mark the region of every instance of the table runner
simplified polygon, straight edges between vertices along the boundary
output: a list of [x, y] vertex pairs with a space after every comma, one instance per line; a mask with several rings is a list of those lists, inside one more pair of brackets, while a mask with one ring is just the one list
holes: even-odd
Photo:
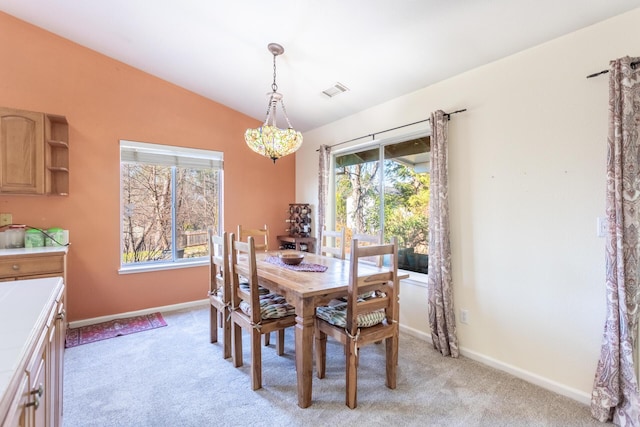
[[297, 265], [293, 265], [285, 264], [279, 257], [275, 256], [268, 256], [263, 260], [266, 262], [286, 268], [292, 270], [296, 271], [311, 272], [324, 272], [329, 268], [323, 265], [312, 263], [304, 262], [304, 261]]

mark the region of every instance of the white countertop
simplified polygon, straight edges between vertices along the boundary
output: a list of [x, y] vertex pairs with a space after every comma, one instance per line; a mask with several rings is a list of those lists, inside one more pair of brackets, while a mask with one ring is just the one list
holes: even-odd
[[34, 339], [40, 325], [44, 324], [52, 304], [64, 283], [60, 276], [52, 278], [45, 278], [0, 282], [0, 399], [4, 394], [28, 348], [27, 343]]
[[68, 253], [68, 246], [50, 246], [49, 247], [27, 248], [0, 249], [0, 256], [20, 255], [24, 255], [44, 253], [55, 253], [59, 252]]

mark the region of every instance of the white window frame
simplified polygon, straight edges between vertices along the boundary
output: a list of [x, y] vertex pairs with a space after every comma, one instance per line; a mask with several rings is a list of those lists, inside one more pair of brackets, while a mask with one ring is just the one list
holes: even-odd
[[[422, 137], [431, 136], [431, 129], [422, 130], [381, 139], [377, 139], [339, 149], [331, 152], [330, 165], [331, 174], [329, 181], [329, 191], [328, 212], [326, 212], [326, 221], [329, 228], [335, 229], [335, 190], [336, 186], [335, 179], [335, 158], [343, 155], [368, 149], [369, 148], [379, 147], [380, 153], [380, 162], [384, 157], [383, 155], [385, 146], [395, 144]], [[425, 287], [428, 282], [428, 274], [399, 269], [399, 272], [410, 275], [408, 279], [402, 281], [415, 284], [415, 285]], [[381, 204], [379, 217], [382, 218], [381, 231], [384, 224], [384, 208]], [[382, 200], [384, 196], [384, 183], [381, 179], [379, 191]]]
[[[218, 195], [219, 221], [217, 233], [224, 229], [223, 216], [224, 208], [223, 204], [224, 174], [224, 157], [223, 152], [157, 144], [127, 140], [120, 140], [120, 167], [123, 162], [135, 162], [168, 166], [176, 166], [196, 168], [211, 168], [219, 170], [219, 190]], [[122, 179], [120, 176], [120, 194], [119, 199], [120, 203], [119, 222], [120, 226], [119, 249], [120, 266], [118, 274], [126, 274], [201, 266], [209, 264], [208, 256], [177, 261], [148, 263], [134, 265], [122, 263], [123, 243], [122, 239], [123, 231], [123, 217], [122, 200], [123, 194]]]

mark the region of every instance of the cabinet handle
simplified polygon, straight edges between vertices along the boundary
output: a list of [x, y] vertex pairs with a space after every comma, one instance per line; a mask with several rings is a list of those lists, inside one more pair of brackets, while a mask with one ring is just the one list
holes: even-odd
[[37, 389], [31, 391], [32, 396], [33, 395], [36, 395], [36, 397], [41, 397], [44, 391], [42, 382], [40, 383]]
[[36, 411], [39, 408], [40, 404], [40, 398], [43, 394], [44, 390], [41, 382], [36, 390], [31, 390], [30, 394], [35, 395], [34, 401], [30, 402], [25, 405], [27, 407], [33, 406]]
[[12, 266], [12, 269], [17, 271], [20, 268], [19, 265], [15, 264]]
[[40, 404], [40, 400], [39, 396], [36, 395], [36, 396], [33, 402], [30, 402], [25, 405], [27, 407], [33, 406], [36, 411], [39, 408]]

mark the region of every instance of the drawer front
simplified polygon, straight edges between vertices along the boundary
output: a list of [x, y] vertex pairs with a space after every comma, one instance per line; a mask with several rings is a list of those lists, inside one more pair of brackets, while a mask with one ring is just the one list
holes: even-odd
[[54, 255], [56, 256], [36, 257], [26, 257], [7, 259], [0, 259], [0, 278], [19, 277], [41, 275], [57, 273], [63, 274], [64, 270], [64, 255]]

